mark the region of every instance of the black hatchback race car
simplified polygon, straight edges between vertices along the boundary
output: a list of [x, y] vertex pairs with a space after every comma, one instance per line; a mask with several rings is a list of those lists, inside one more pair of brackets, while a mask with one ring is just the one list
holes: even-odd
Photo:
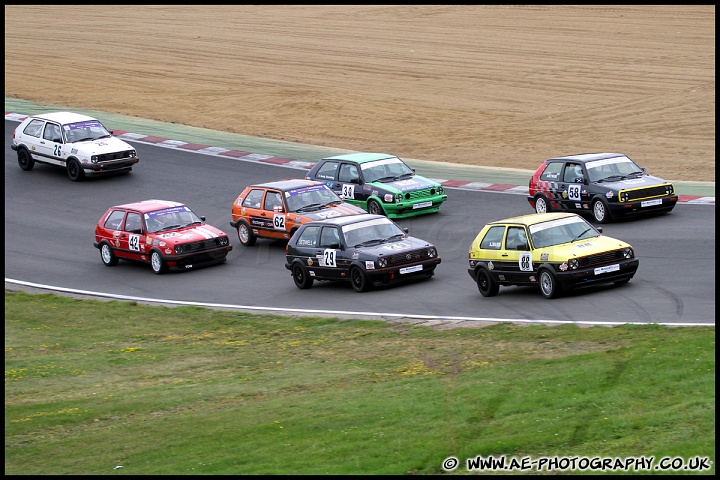
[[530, 178], [528, 201], [538, 214], [553, 211], [564, 211], [588, 215], [589, 213], [596, 222], [604, 223], [623, 216], [659, 212], [670, 212], [679, 200], [672, 183], [651, 175], [625, 155], [620, 153], [588, 153], [552, 158], [544, 161]]
[[349, 281], [355, 291], [362, 292], [375, 285], [385, 285], [411, 279], [433, 277], [437, 265], [441, 263], [436, 247], [428, 242], [408, 235], [408, 231], [383, 215], [361, 214], [305, 223], [291, 237], [286, 247], [286, 267], [290, 272], [297, 287], [301, 289], [310, 288], [315, 280]]

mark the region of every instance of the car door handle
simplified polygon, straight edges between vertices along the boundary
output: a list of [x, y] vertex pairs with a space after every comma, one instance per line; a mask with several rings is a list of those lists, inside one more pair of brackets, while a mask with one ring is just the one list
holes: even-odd
[[503, 253], [502, 256], [503, 257], [508, 257], [508, 254], [507, 253]]

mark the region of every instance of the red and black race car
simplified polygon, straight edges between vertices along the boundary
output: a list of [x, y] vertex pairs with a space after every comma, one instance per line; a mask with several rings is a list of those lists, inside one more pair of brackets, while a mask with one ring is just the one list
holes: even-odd
[[616, 153], [588, 153], [552, 158], [544, 161], [530, 178], [528, 201], [538, 214], [553, 211], [564, 211], [590, 215], [597, 223], [604, 223], [624, 216], [671, 211], [679, 200], [672, 183], [650, 175], [624, 154]]

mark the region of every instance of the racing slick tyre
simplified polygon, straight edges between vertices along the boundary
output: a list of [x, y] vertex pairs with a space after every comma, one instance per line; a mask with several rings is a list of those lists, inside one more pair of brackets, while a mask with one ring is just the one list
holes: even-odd
[[79, 163], [76, 159], [72, 159], [67, 162], [67, 174], [71, 181], [79, 181], [83, 179], [84, 173]]
[[256, 235], [252, 231], [250, 225], [244, 220], [240, 220], [237, 225], [238, 238], [242, 245], [247, 246], [251, 246], [255, 245], [257, 239]]
[[292, 267], [292, 276], [295, 284], [298, 288], [303, 289], [310, 289], [313, 283], [314, 278], [310, 276], [306, 268], [300, 263], [296, 262]]
[[542, 195], [538, 195], [535, 199], [535, 209], [536, 213], [546, 213], [551, 211], [550, 205], [547, 199]]
[[385, 213], [381, 206], [380, 206], [379, 202], [373, 199], [369, 199], [367, 203], [367, 209], [368, 213], [374, 214], [377, 215], [385, 215]]
[[163, 259], [161, 254], [156, 250], [152, 251], [150, 261], [152, 269], [154, 273], [159, 275], [165, 273], [168, 268], [166, 263]]
[[602, 199], [597, 199], [593, 200], [592, 207], [592, 214], [595, 221], [602, 224], [608, 222], [612, 220], [612, 216], [610, 212], [609, 208], [606, 202]]
[[555, 276], [551, 271], [544, 267], [539, 273], [539, 286], [542, 294], [545, 298], [549, 299], [556, 298], [561, 293], [561, 289]]
[[363, 292], [369, 290], [370, 282], [367, 276], [361, 268], [357, 266], [353, 266], [350, 270], [350, 281], [353, 289], [357, 292]]
[[31, 171], [36, 163], [26, 148], [20, 148], [17, 153], [18, 157], [18, 163], [21, 169], [25, 171]]
[[478, 289], [484, 297], [491, 297], [496, 295], [499, 291], [499, 286], [492, 278], [489, 272], [484, 268], [479, 268], [477, 271], [476, 277]]
[[103, 243], [100, 248], [101, 257], [103, 264], [109, 267], [114, 266], [118, 264], [118, 259], [109, 244]]

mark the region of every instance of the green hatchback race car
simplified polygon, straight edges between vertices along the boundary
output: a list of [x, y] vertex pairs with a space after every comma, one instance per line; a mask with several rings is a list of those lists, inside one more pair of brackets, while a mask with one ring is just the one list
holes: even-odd
[[353, 153], [325, 158], [317, 162], [306, 175], [306, 179], [324, 182], [347, 202], [359, 206], [372, 214], [384, 215], [390, 218], [402, 218], [438, 212], [443, 202], [448, 199], [441, 184], [416, 174], [414, 170], [396, 156], [382, 153]]

